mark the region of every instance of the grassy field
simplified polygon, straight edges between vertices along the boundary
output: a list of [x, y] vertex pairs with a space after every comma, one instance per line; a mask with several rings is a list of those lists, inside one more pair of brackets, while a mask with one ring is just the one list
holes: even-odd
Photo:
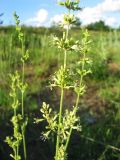
[[[86, 93], [82, 97], [79, 104], [80, 108], [78, 113], [81, 118], [82, 131], [81, 134], [74, 133], [71, 140], [69, 149], [69, 160], [120, 160], [120, 32], [116, 30], [111, 30], [113, 31], [105, 32], [100, 31], [98, 32], [90, 31], [90, 37], [92, 40], [92, 44], [89, 52], [89, 56], [92, 60], [92, 64], [91, 68], [92, 72], [85, 80], [87, 86]], [[58, 95], [60, 94], [57, 89], [52, 92], [49, 88], [49, 81], [53, 73], [60, 67], [63, 60], [63, 57], [61, 53], [56, 47], [51, 44], [51, 36], [54, 34], [60, 37], [62, 36], [62, 30], [51, 28], [33, 28], [31, 27], [27, 28], [23, 25], [23, 29], [25, 36], [25, 47], [29, 49], [30, 58], [25, 66], [25, 75], [28, 85], [28, 89], [25, 96], [25, 111], [29, 116], [29, 121], [27, 133], [28, 147], [28, 157], [29, 160], [38, 160], [39, 156], [43, 160], [51, 160], [54, 151], [53, 144], [46, 141], [45, 143], [41, 142], [40, 137], [40, 132], [43, 128], [42, 124], [38, 127], [33, 125], [33, 119], [35, 116], [39, 116], [39, 112], [42, 102], [46, 102], [52, 105], [53, 109], [57, 108], [59, 100]], [[0, 27], [0, 136], [0, 160], [8, 160], [10, 150], [4, 142], [6, 135], [11, 134], [11, 124], [9, 120], [12, 114], [10, 106], [11, 101], [9, 96], [10, 86], [10, 81], [9, 74], [18, 69], [21, 73], [20, 58], [21, 50], [14, 27], [10, 26], [11, 27]], [[76, 96], [70, 92], [66, 92], [65, 96], [66, 98], [65, 106], [71, 106], [75, 103], [72, 97]], [[70, 67], [74, 64], [76, 60], [80, 59], [79, 55], [71, 52], [68, 57], [68, 66]], [[73, 38], [81, 40], [82, 36], [81, 29], [73, 29], [69, 31]], [[6, 148], [6, 153], [4, 149], [4, 148]]]

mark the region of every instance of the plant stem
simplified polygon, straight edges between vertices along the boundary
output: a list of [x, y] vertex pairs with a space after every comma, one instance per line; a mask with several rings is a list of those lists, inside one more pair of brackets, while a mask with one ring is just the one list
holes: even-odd
[[[14, 108], [14, 116], [16, 116], [16, 108]], [[15, 96], [13, 102], [14, 100], [14, 104], [15, 104], [16, 98]]]
[[[63, 104], [64, 90], [64, 74], [63, 76], [63, 84], [61, 86], [61, 94], [60, 103], [59, 118], [58, 126], [57, 137], [56, 147], [55, 160], [58, 160], [58, 156], [60, 141], [60, 134], [61, 128], [62, 116]], [[65, 73], [66, 69], [67, 57], [67, 50], [64, 50], [64, 64], [63, 65], [64, 69], [64, 73]], [[67, 40], [69, 32], [69, 24], [67, 25], [66, 36], [66, 40]], [[70, 14], [70, 10], [68, 10], [68, 14]]]
[[[67, 150], [70, 139], [72, 132], [73, 128], [71, 126], [69, 133], [69, 135], [66, 142], [65, 147], [65, 152]], [[77, 110], [80, 98], [80, 90], [77, 95], [75, 107], [76, 108], [76, 112], [77, 112]], [[85, 62], [85, 51], [83, 54], [83, 59], [82, 66], [81, 70], [83, 71], [84, 70]], [[83, 79], [83, 75], [81, 75], [79, 83], [79, 91], [82, 86]], [[75, 113], [75, 114], [76, 114], [77, 113]]]
[[[67, 150], [70, 139], [70, 137], [71, 137], [72, 131], [74, 129], [72, 127], [70, 128], [69, 134], [65, 145], [65, 152]], [[75, 107], [77, 112], [78, 104], [79, 103], [79, 99], [80, 99], [80, 93], [77, 94], [76, 103]], [[81, 78], [81, 80], [80, 80], [80, 87], [82, 83], [81, 82], [82, 82], [82, 78]], [[82, 77], [82, 76], [81, 76]]]
[[23, 92], [21, 93], [22, 99], [22, 105], [21, 103], [22, 107], [22, 115], [24, 119], [24, 93]]
[[26, 147], [25, 134], [25, 130], [22, 135], [23, 137], [23, 145], [24, 149], [23, 147], [24, 151], [24, 159], [26, 160], [27, 158]]
[[[27, 154], [26, 154], [25, 130], [24, 129], [22, 129], [22, 137], [23, 137], [23, 150], [24, 150], [24, 158], [26, 160], [27, 159]], [[25, 63], [24, 63], [24, 60], [22, 61], [22, 85], [24, 85], [24, 77], [25, 77]], [[22, 102], [21, 103], [22, 103], [22, 116], [24, 120], [24, 92], [22, 91], [22, 93], [21, 94], [23, 94], [21, 95], [22, 96]], [[22, 39], [22, 57], [24, 55], [24, 43]], [[24, 128], [24, 127], [23, 127]]]
[[59, 145], [60, 141], [60, 130], [62, 117], [62, 113], [63, 103], [64, 92], [64, 88], [62, 86], [61, 91], [61, 95], [60, 104], [59, 117], [59, 121], [58, 128], [57, 137], [56, 150], [55, 160], [59, 159], [58, 158]]
[[67, 58], [67, 53], [65, 49], [64, 56], [64, 72], [66, 70], [66, 66]]
[[17, 160], [17, 153], [16, 146], [14, 150], [15, 160]]
[[17, 149], [17, 158], [19, 154], [19, 146], [18, 144], [16, 151]]
[[[61, 94], [60, 103], [59, 118], [58, 129], [57, 134], [57, 138], [56, 149], [55, 160], [59, 159], [58, 158], [57, 159], [58, 155], [60, 140], [60, 130], [62, 118], [62, 114], [63, 104], [64, 90], [64, 74], [63, 76], [63, 84], [61, 88]], [[64, 66], [63, 64], [64, 68], [64, 72], [66, 70], [67, 56], [67, 52], [65, 49], [64, 54]], [[66, 40], [68, 36], [69, 27], [69, 25], [66, 32]]]
[[[24, 72], [25, 68], [24, 70], [25, 66], [24, 61], [22, 61], [22, 85], [24, 85]], [[24, 92], [22, 90], [22, 115], [24, 119]], [[22, 57], [24, 54], [24, 45], [22, 40]]]

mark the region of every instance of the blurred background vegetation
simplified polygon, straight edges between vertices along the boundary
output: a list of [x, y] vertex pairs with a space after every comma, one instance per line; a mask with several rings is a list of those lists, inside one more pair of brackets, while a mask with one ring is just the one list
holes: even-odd
[[[85, 27], [90, 31], [92, 43], [89, 55], [93, 62], [91, 69], [93, 73], [86, 78], [86, 84], [87, 86], [85, 95], [81, 98], [79, 106], [80, 106], [78, 115], [81, 117], [82, 132], [80, 134], [74, 133], [72, 137], [69, 149], [69, 155], [68, 160], [120, 160], [120, 28], [116, 29], [111, 28], [105, 25], [103, 21], [100, 21]], [[26, 114], [29, 114], [29, 122], [27, 132], [27, 137], [28, 155], [29, 160], [51, 160], [54, 150], [54, 142], [43, 142], [40, 137], [41, 132], [43, 128], [43, 124], [38, 126], [33, 124], [33, 118], [40, 116], [39, 110], [43, 101], [51, 104], [54, 109], [58, 109], [59, 97], [59, 92], [57, 89], [52, 91], [48, 88], [51, 76], [61, 64], [63, 59], [62, 54], [56, 47], [51, 45], [51, 35], [56, 35], [61, 38], [62, 34], [62, 30], [54, 23], [51, 28], [39, 27], [31, 27], [21, 26], [25, 35], [25, 45], [26, 49], [29, 49], [30, 57], [25, 67], [25, 76], [29, 87], [25, 98]], [[13, 132], [10, 120], [12, 113], [11, 106], [10, 108], [11, 101], [9, 97], [10, 85], [9, 73], [13, 73], [17, 70], [21, 71], [20, 60], [21, 49], [17, 37], [14, 26], [1, 26], [0, 29], [0, 160], [9, 160], [9, 149], [4, 142], [5, 137]], [[71, 27], [70, 34], [74, 39], [81, 39], [82, 31], [84, 28], [80, 27], [81, 23], [78, 21], [75, 26]], [[72, 65], [76, 60], [80, 58], [78, 54], [72, 53], [68, 55], [68, 66]], [[64, 105], [71, 107], [74, 103], [73, 95], [70, 93], [66, 93], [66, 101]]]

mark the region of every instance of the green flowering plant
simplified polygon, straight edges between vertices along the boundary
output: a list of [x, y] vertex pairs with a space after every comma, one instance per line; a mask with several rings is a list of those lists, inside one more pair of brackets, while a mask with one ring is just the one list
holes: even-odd
[[14, 114], [11, 120], [14, 130], [13, 132], [13, 136], [7, 136], [5, 142], [9, 144], [8, 145], [12, 148], [13, 152], [13, 153], [9, 155], [15, 160], [21, 160], [21, 156], [19, 154], [19, 149], [22, 139], [21, 128], [22, 120], [23, 120], [21, 115], [19, 114], [17, 114], [17, 110], [20, 105], [20, 103], [18, 97], [18, 88], [20, 80], [20, 76], [17, 71], [16, 71], [14, 75], [10, 75], [10, 77], [12, 82], [11, 83], [11, 89], [10, 96], [12, 100], [12, 102], [11, 106], [14, 112]]
[[19, 114], [17, 115], [12, 117], [11, 121], [13, 125], [14, 131], [13, 136], [9, 137], [10, 136], [7, 136], [5, 142], [7, 142], [9, 146], [13, 149], [13, 153], [9, 155], [15, 160], [21, 160], [21, 156], [19, 154], [19, 148], [22, 141], [21, 127], [20, 129], [20, 127], [22, 123], [22, 119], [23, 120], [21, 115]]
[[69, 70], [71, 69], [66, 69], [66, 71], [62, 65], [61, 67], [58, 71], [54, 72], [56, 73], [52, 76], [50, 86], [51, 88], [56, 87], [61, 87], [59, 88], [63, 87], [65, 89], [75, 88], [74, 87], [72, 76], [74, 74]]
[[74, 10], [72, 11], [81, 10], [80, 6], [79, 8], [79, 4], [80, 0], [75, 0], [73, 1], [69, 0], [65, 0], [65, 2], [61, 1], [58, 1], [58, 4], [65, 7], [69, 10]]
[[[19, 153], [19, 148], [21, 143], [23, 143], [24, 159], [26, 160], [27, 158], [26, 148], [25, 133], [28, 120], [28, 117], [25, 117], [24, 110], [24, 98], [25, 92], [27, 88], [27, 84], [25, 81], [25, 62], [28, 60], [29, 56], [29, 51], [27, 50], [25, 50], [24, 39], [24, 35], [21, 28], [20, 23], [19, 16], [18, 16], [15, 11], [14, 16], [14, 17], [16, 25], [16, 30], [18, 34], [18, 38], [21, 44], [21, 48], [22, 52], [21, 57], [21, 62], [22, 74], [18, 73], [18, 71], [16, 71], [14, 75], [10, 75], [11, 81], [12, 81], [11, 85], [11, 89], [10, 96], [12, 98], [12, 102], [11, 107], [13, 108], [14, 112], [14, 114], [11, 121], [13, 125], [14, 132], [12, 137], [7, 136], [5, 141], [9, 144], [8, 145], [13, 149], [13, 154], [9, 155], [14, 159], [17, 160], [21, 160], [21, 157]], [[20, 107], [21, 105], [21, 114], [18, 113], [18, 107]], [[18, 93], [21, 93], [21, 99], [18, 98]]]
[[52, 109], [49, 105], [50, 104], [46, 104], [44, 101], [41, 109], [42, 110], [40, 110], [42, 114], [43, 118], [39, 119], [35, 118], [34, 121], [35, 119], [35, 123], [39, 123], [40, 122], [45, 121], [49, 124], [46, 126], [46, 131], [44, 132], [42, 132], [43, 137], [46, 139], [50, 137], [50, 135], [52, 132], [55, 133], [57, 128], [57, 120], [58, 116], [54, 111], [54, 115]]
[[[75, 21], [76, 20], [74, 14], [70, 12], [72, 11], [70, 10], [75, 11], [82, 9], [79, 7], [79, 2], [78, 0], [72, 1], [74, 0], [65, 0], [64, 2], [62, 1], [58, 1], [58, 4], [67, 8], [68, 12], [68, 13], [63, 15], [63, 20], [61, 23], [61, 25], [65, 31], [63, 31], [63, 37], [61, 38], [55, 37], [57, 36], [52, 37], [52, 41], [54, 46], [55, 46], [60, 50], [62, 50], [64, 55], [64, 59], [63, 63], [58, 71], [57, 70], [53, 76], [52, 75], [50, 86], [51, 88], [55, 87], [59, 88], [61, 93], [60, 98], [59, 114], [54, 114], [49, 106], [45, 103], [43, 103], [41, 110], [43, 117], [42, 119], [35, 119], [36, 124], [37, 123], [46, 120], [48, 125], [46, 127], [46, 131], [43, 135], [46, 137], [44, 138], [48, 138], [52, 135], [51, 133], [57, 134], [56, 135], [56, 148], [54, 160], [67, 160], [67, 149], [70, 141], [71, 135], [73, 130], [78, 130], [76, 131], [81, 132], [82, 128], [80, 124], [80, 119], [76, 114], [79, 108], [79, 102], [80, 96], [84, 94], [86, 86], [85, 87], [84, 81], [84, 77], [91, 73], [90, 67], [92, 63], [91, 62], [86, 56], [86, 55], [89, 51], [89, 46], [91, 42], [89, 39], [89, 35], [87, 31], [83, 31], [83, 37], [81, 41], [77, 40], [75, 40], [69, 36], [69, 31], [70, 27]], [[72, 110], [69, 111], [68, 109], [63, 112], [63, 105], [64, 93], [66, 89], [72, 89], [76, 94], [76, 100], [75, 105]], [[77, 52], [80, 56], [80, 60], [76, 63], [74, 67], [70, 68], [67, 65], [67, 57], [69, 52], [77, 54]]]
[[22, 131], [23, 142], [24, 158], [25, 160], [27, 159], [26, 146], [25, 136], [25, 132], [27, 124], [28, 119], [29, 118], [25, 117], [24, 110], [24, 97], [27, 86], [27, 83], [25, 81], [25, 62], [28, 60], [29, 56], [29, 51], [24, 49], [26, 48], [25, 47], [24, 42], [25, 42], [24, 33], [22, 31], [20, 24], [19, 16], [18, 16], [15, 11], [14, 15], [16, 26], [16, 30], [18, 34], [18, 38], [21, 43], [21, 48], [22, 52], [20, 53], [22, 53], [21, 58], [22, 69], [21, 82], [19, 84], [19, 89], [21, 93], [21, 107], [22, 107], [21, 111], [22, 117], [24, 120], [24, 121], [21, 127]]
[[52, 39], [54, 45], [58, 47], [58, 49], [60, 49], [73, 52], [74, 50], [74, 52], [78, 52], [79, 50], [80, 44], [78, 40], [76, 41], [72, 38], [68, 39], [67, 40], [65, 36], [67, 35], [64, 33], [63, 34], [63, 38], [59, 39], [61, 38], [55, 37], [57, 36], [52, 37], [53, 41]]

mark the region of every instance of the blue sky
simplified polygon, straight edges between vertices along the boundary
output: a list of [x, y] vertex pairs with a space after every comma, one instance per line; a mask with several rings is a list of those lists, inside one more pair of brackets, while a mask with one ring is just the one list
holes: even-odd
[[[56, 0], [1, 0], [0, 3], [0, 13], [4, 13], [4, 15], [2, 18], [3, 22], [4, 20], [4, 25], [14, 24], [12, 23], [14, 23], [13, 16], [12, 16], [14, 11], [16, 11], [20, 17], [21, 20], [23, 24], [30, 25], [41, 26], [50, 25], [53, 21], [57, 23], [62, 19], [62, 13], [66, 11], [65, 10], [63, 7], [58, 6]], [[103, 20], [109, 25], [119, 26], [120, 24], [120, 0], [81, 0], [80, 2], [80, 6], [84, 8], [82, 12], [80, 12], [76, 13], [76, 16], [80, 18], [84, 25], [88, 24], [92, 22], [98, 21], [101, 19]]]

